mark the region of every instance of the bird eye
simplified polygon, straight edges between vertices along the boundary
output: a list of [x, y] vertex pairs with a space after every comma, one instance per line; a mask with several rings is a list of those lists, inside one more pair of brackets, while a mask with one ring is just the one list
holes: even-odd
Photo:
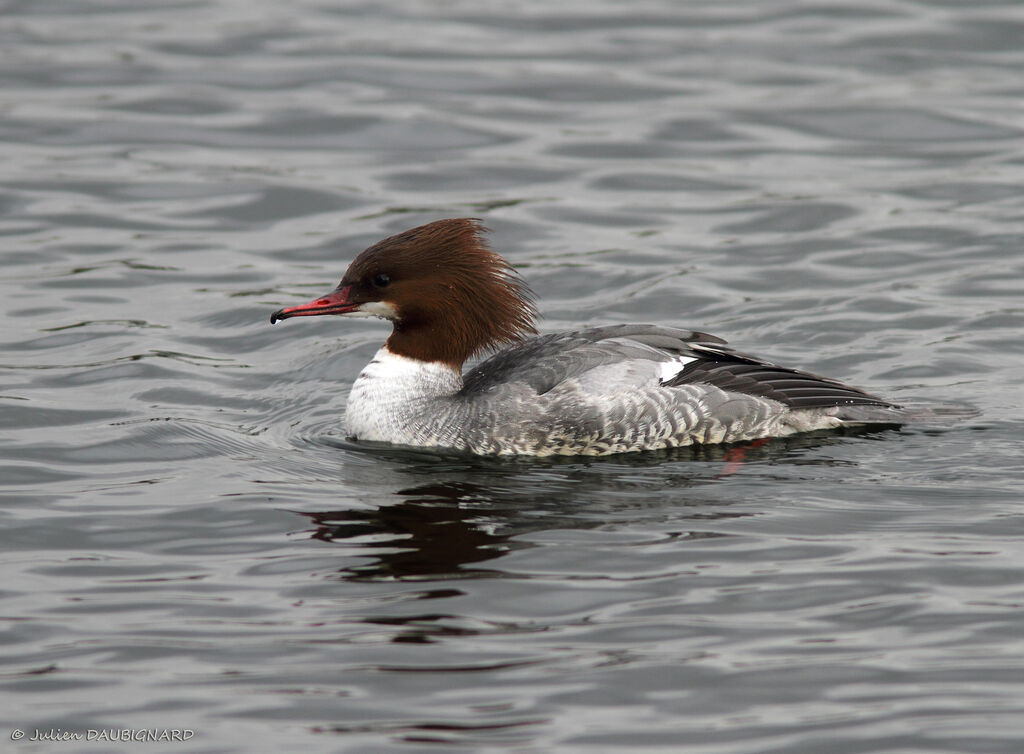
[[373, 277], [372, 282], [375, 287], [382, 288], [387, 286], [391, 282], [390, 277], [386, 274], [382, 273], [378, 273]]

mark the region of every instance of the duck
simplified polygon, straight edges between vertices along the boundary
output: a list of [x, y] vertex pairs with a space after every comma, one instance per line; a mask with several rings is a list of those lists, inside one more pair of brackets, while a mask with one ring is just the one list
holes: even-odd
[[[388, 339], [354, 380], [346, 407], [345, 432], [353, 441], [490, 456], [599, 456], [688, 446], [739, 443], [847, 427], [897, 426], [934, 417], [934, 409], [904, 406], [833, 379], [774, 363], [733, 349], [722, 338], [699, 331], [649, 324], [616, 324], [539, 335], [537, 300], [524, 279], [487, 243], [487, 229], [476, 218], [451, 218], [428, 223], [378, 241], [353, 259], [336, 289], [307, 303], [278, 309], [270, 317], [271, 324], [287, 319], [316, 316], [373, 317], [388, 320], [393, 327]], [[491, 353], [465, 372], [466, 362]]]

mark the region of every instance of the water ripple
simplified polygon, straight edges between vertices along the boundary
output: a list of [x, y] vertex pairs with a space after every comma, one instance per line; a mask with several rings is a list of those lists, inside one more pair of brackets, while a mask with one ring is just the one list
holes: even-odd
[[[1021, 751], [1021, 682], [1021, 324], [1024, 146], [1020, 112], [1023, 11], [1018, 3], [878, 2], [872, 4], [581, 2], [508, 6], [420, 2], [245, 4], [224, 0], [180, 0], [155, 4], [18, 0], [4, 5], [0, 291], [0, 420], [5, 684], [13, 693], [3, 716], [9, 730], [194, 728], [201, 749], [407, 752], [461, 747], [542, 751]], [[493, 229], [491, 239], [538, 291], [547, 330], [632, 320], [704, 329], [765, 357], [841, 378], [901, 400], [971, 402], [982, 416], [951, 427], [793, 437], [755, 447], [686, 449], [605, 459], [486, 459], [381, 448], [344, 438], [347, 389], [388, 332], [383, 322], [314, 320], [271, 329], [269, 312], [335, 286], [348, 260], [375, 240], [425, 221], [473, 214]]]

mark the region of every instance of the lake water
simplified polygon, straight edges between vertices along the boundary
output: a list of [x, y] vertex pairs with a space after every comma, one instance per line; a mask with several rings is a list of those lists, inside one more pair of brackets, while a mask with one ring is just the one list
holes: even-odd
[[[11, 0], [0, 11], [0, 492], [0, 666], [3, 751], [387, 752], [787, 752], [1022, 752], [1024, 744], [1024, 5], [1016, 1], [738, 2], [343, 2]], [[544, 331], [628, 321], [678, 325], [716, 333], [743, 350], [841, 379], [898, 400], [968, 402], [982, 413], [951, 427], [788, 439], [754, 448], [557, 461], [486, 461], [356, 449], [340, 431], [348, 387], [388, 332], [384, 322], [325, 319], [269, 325], [269, 312], [331, 289], [353, 256], [375, 240], [429, 220], [475, 215], [540, 296]], [[190, 730], [187, 742], [111, 742], [122, 730], [135, 737]]]

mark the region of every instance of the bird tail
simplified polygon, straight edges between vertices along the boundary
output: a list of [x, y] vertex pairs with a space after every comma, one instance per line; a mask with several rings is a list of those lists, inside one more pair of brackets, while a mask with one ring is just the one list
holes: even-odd
[[979, 415], [981, 411], [971, 406], [959, 404], [923, 403], [907, 403], [907, 404], [887, 406], [871, 405], [853, 405], [840, 407], [835, 416], [845, 424], [853, 425], [864, 424], [879, 424], [902, 425], [906, 424], [940, 426], [947, 426]]

